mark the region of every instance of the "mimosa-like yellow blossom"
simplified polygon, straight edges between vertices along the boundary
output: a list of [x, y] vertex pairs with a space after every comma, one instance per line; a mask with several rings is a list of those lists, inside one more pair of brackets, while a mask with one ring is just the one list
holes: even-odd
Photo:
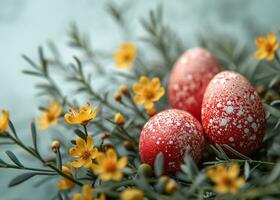
[[[73, 188], [75, 185], [75, 183], [68, 179], [64, 177], [59, 181], [57, 186], [59, 190], [65, 190]], [[62, 166], [62, 171], [66, 174], [71, 177], [73, 176], [70, 169], [70, 168], [69, 164], [68, 166]]]
[[105, 200], [106, 198], [104, 194], [101, 194], [99, 198], [94, 198], [93, 192], [94, 190], [90, 187], [92, 186], [85, 184], [87, 185], [83, 185], [82, 190], [82, 194], [78, 193], [75, 193], [73, 197], [73, 200], [96, 200], [94, 199], [99, 200]]
[[116, 66], [119, 68], [127, 69], [131, 67], [135, 59], [136, 55], [136, 48], [134, 44], [132, 43], [126, 42], [121, 44], [119, 49], [116, 51], [115, 51], [114, 55]]
[[255, 41], [255, 42], [259, 49], [256, 53], [255, 55], [257, 59], [265, 59], [269, 61], [273, 60], [275, 57], [276, 52], [279, 47], [279, 43], [277, 42], [277, 38], [275, 34], [271, 33], [269, 33], [265, 36], [267, 37], [257, 37]]
[[69, 149], [69, 154], [76, 159], [74, 161], [70, 163], [70, 165], [76, 168], [79, 168], [83, 166], [87, 168], [90, 168], [92, 164], [92, 160], [95, 159], [98, 153], [98, 150], [93, 146], [94, 142], [92, 137], [90, 136], [88, 136], [86, 141], [81, 138], [78, 137], [76, 140], [76, 146], [72, 148]]
[[118, 160], [116, 152], [111, 148], [106, 151], [106, 155], [105, 153], [99, 153], [97, 157], [96, 158], [97, 164], [92, 163], [92, 169], [95, 173], [100, 175], [100, 177], [103, 181], [114, 180], [120, 180], [123, 176], [122, 172], [121, 171], [127, 164], [127, 157], [122, 157], [122, 158]]
[[43, 116], [39, 118], [37, 118], [37, 122], [41, 123], [40, 124], [40, 129], [46, 129], [50, 126], [57, 124], [59, 116], [60, 116], [62, 112], [62, 108], [59, 104], [57, 100], [53, 100], [48, 109], [48, 110], [42, 110]]
[[141, 76], [140, 79], [140, 83], [134, 83], [133, 88], [135, 94], [134, 99], [134, 101], [138, 104], [145, 104], [145, 108], [147, 109], [151, 109], [154, 105], [154, 102], [158, 101], [163, 95], [164, 95], [165, 91], [163, 87], [161, 87], [160, 79], [158, 78], [154, 78], [151, 80], [144, 76]]
[[90, 103], [87, 103], [87, 107], [81, 106], [79, 110], [77, 110], [73, 108], [70, 109], [70, 113], [68, 113], [64, 115], [65, 121], [69, 123], [70, 124], [78, 124], [85, 125], [90, 121], [95, 118], [97, 113], [97, 108], [95, 107], [92, 111], [92, 107]]
[[9, 124], [9, 112], [5, 110], [0, 111], [2, 112], [2, 116], [0, 118], [0, 133], [4, 132], [7, 128]]
[[122, 192], [120, 196], [121, 198], [121, 200], [142, 200], [144, 199], [144, 195], [143, 191], [142, 191], [138, 189], [130, 188], [127, 189], [123, 191]]
[[114, 122], [120, 126], [123, 126], [125, 124], [125, 120], [124, 116], [120, 113], [116, 113], [114, 118]]
[[241, 187], [245, 184], [245, 180], [244, 177], [239, 177], [240, 169], [239, 165], [235, 163], [226, 168], [224, 165], [220, 165], [215, 168], [209, 169], [207, 172], [208, 177], [216, 184], [215, 189], [216, 192], [221, 193], [230, 193], [234, 194], [238, 192]]

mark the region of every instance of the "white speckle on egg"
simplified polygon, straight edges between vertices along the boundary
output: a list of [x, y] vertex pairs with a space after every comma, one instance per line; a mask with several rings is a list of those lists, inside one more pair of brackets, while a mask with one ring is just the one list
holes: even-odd
[[229, 114], [233, 112], [234, 108], [232, 106], [228, 106], [226, 109], [226, 112]]
[[227, 119], [222, 119], [221, 122], [222, 127], [223, 126], [227, 124]]
[[249, 115], [247, 119], [250, 123], [251, 122], [253, 121], [253, 118]]
[[233, 137], [229, 137], [229, 141], [232, 142], [234, 141], [234, 138]]

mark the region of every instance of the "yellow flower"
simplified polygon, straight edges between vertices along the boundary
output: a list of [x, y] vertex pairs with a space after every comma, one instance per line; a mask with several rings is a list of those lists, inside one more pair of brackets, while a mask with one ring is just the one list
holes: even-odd
[[[58, 186], [57, 184], [59, 190], [65, 190], [73, 188], [75, 185], [75, 183], [68, 179], [64, 177], [58, 182]], [[62, 166], [62, 171], [66, 174], [71, 177], [73, 177], [72, 172], [71, 174], [70, 166]]]
[[70, 111], [72, 113], [68, 113], [64, 115], [65, 120], [70, 124], [78, 124], [85, 125], [90, 121], [95, 118], [97, 113], [97, 108], [95, 107], [92, 111], [92, 107], [90, 103], [87, 103], [87, 107], [81, 106], [79, 110], [78, 110], [71, 108]]
[[163, 87], [161, 87], [160, 79], [158, 78], [154, 78], [151, 80], [144, 76], [141, 76], [140, 79], [140, 83], [134, 83], [133, 88], [135, 94], [134, 99], [134, 101], [138, 104], [145, 104], [145, 108], [148, 109], [152, 108], [154, 106], [154, 102], [158, 101], [163, 95], [164, 95], [165, 91]]
[[95, 159], [97, 155], [98, 151], [93, 145], [94, 142], [92, 137], [88, 135], [87, 140], [88, 141], [85, 141], [81, 138], [78, 137], [76, 140], [76, 146], [69, 149], [69, 154], [76, 159], [74, 161], [70, 163], [70, 165], [76, 168], [79, 168], [83, 166], [87, 168], [90, 168], [92, 164], [92, 159]]
[[0, 118], [0, 133], [4, 132], [7, 128], [9, 124], [9, 112], [5, 110], [0, 111], [2, 112], [2, 116]]
[[120, 194], [121, 200], [142, 200], [144, 199], [144, 195], [143, 191], [139, 190], [140, 189], [129, 188], [121, 192], [121, 196]]
[[118, 160], [116, 152], [111, 148], [106, 151], [106, 155], [105, 153], [99, 153], [99, 154], [96, 158], [97, 164], [92, 163], [92, 170], [96, 173], [100, 175], [100, 177], [103, 181], [114, 180], [119, 180], [121, 179], [123, 175], [121, 171], [127, 164], [127, 157], [122, 157], [122, 158]]
[[116, 51], [115, 52], [114, 54], [116, 65], [119, 68], [127, 69], [130, 68], [134, 61], [136, 56], [136, 48], [134, 44], [132, 43], [127, 42], [122, 44], [121, 44], [120, 48]]
[[257, 37], [255, 41], [255, 42], [259, 49], [260, 50], [256, 51], [255, 55], [257, 59], [265, 59], [269, 61], [273, 60], [275, 56], [276, 52], [276, 51], [279, 47], [279, 43], [277, 42], [277, 38], [275, 34], [271, 33], [268, 33], [266, 37]]
[[120, 113], [116, 113], [114, 118], [114, 122], [120, 126], [123, 126], [125, 124], [125, 120], [124, 116]]
[[217, 166], [216, 168], [210, 169], [207, 172], [208, 177], [216, 184], [215, 189], [216, 192], [221, 193], [230, 193], [234, 194], [238, 192], [241, 187], [245, 184], [245, 180], [244, 177], [238, 177], [240, 172], [240, 168], [239, 165], [234, 163], [230, 165], [230, 166], [226, 168], [225, 166], [221, 165]]
[[106, 198], [104, 194], [101, 194], [99, 198], [94, 198], [93, 191], [93, 190], [90, 185], [85, 184], [82, 188], [82, 194], [76, 193], [74, 194], [73, 199], [74, 200], [95, 200], [93, 199], [100, 200], [105, 200]]
[[50, 126], [57, 124], [59, 116], [60, 116], [62, 112], [62, 108], [57, 101], [58, 100], [53, 100], [53, 101], [50, 105], [48, 110], [46, 110], [42, 111], [43, 115], [42, 117], [38, 118], [37, 117], [37, 122], [41, 123], [40, 124], [40, 129], [46, 129]]

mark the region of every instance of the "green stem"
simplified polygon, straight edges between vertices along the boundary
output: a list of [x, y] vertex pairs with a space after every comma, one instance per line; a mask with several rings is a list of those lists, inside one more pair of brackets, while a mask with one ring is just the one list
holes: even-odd
[[135, 103], [132, 97], [130, 95], [128, 98], [131, 103], [135, 109], [136, 113], [138, 113], [138, 115], [146, 121], [148, 120], [138, 107]]
[[17, 169], [30, 171], [43, 172], [51, 173], [55, 171], [49, 170], [41, 169], [29, 167], [23, 167], [25, 168], [21, 167], [12, 165], [3, 165], [3, 167], [11, 169]]
[[88, 136], [87, 126], [85, 125], [83, 125], [86, 138], [86, 141]]
[[204, 162], [204, 165], [213, 164], [227, 163], [232, 162], [243, 163], [248, 162], [250, 164], [261, 164], [268, 165], [272, 166], [276, 164], [275, 163], [266, 161], [256, 160], [247, 160], [235, 159], [232, 159], [228, 160], [223, 160], [208, 162]]
[[11, 140], [12, 140], [18, 145], [25, 150], [34, 157], [41, 161], [42, 163], [55, 171], [62, 176], [68, 179], [69, 180], [70, 180], [80, 186], [81, 186], [83, 185], [84, 184], [74, 179], [70, 176], [66, 174], [61, 170], [51, 164], [50, 164], [45, 161], [44, 161], [42, 157], [31, 150], [27, 147], [20, 141], [11, 136], [8, 132], [7, 135]]

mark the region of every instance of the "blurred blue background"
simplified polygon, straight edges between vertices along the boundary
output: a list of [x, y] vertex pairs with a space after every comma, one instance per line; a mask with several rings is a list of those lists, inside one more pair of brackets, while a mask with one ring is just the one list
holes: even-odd
[[[28, 66], [20, 55], [24, 53], [32, 58], [36, 58], [38, 45], [44, 44], [51, 39], [58, 45], [61, 51], [66, 58], [72, 57], [73, 53], [67, 49], [67, 34], [70, 22], [76, 22], [80, 29], [90, 34], [92, 45], [96, 49], [111, 51], [123, 40], [118, 28], [104, 9], [109, 1], [91, 0], [0, 0], [0, 108], [8, 109], [12, 119], [20, 135], [27, 141], [29, 136], [29, 124], [38, 114], [37, 107], [40, 99], [35, 98], [34, 84], [37, 80], [31, 77], [23, 75], [21, 71]], [[196, 37], [197, 33], [210, 30], [221, 33], [226, 33], [253, 44], [255, 35], [279, 28], [280, 22], [280, 1], [276, 0], [210, 0], [178, 0], [174, 1], [146, 0], [139, 1], [131, 0], [129, 1], [114, 1], [118, 4], [129, 2], [130, 6], [126, 16], [130, 19], [130, 27], [136, 35], [141, 35], [143, 31], [140, 27], [138, 19], [145, 17], [149, 9], [156, 7], [159, 3], [163, 4], [165, 22], [171, 25], [179, 34], [186, 44], [192, 44]], [[0, 199], [7, 200], [34, 199], [51, 199], [56, 187], [54, 187], [55, 182], [51, 182], [40, 188], [33, 188], [37, 178], [13, 188], [7, 188], [8, 181], [18, 173], [13, 171], [0, 169]], [[3, 160], [7, 158], [1, 150], [0, 156]], [[16, 152], [20, 157], [23, 152]], [[7, 149], [7, 145], [0, 150]]]

